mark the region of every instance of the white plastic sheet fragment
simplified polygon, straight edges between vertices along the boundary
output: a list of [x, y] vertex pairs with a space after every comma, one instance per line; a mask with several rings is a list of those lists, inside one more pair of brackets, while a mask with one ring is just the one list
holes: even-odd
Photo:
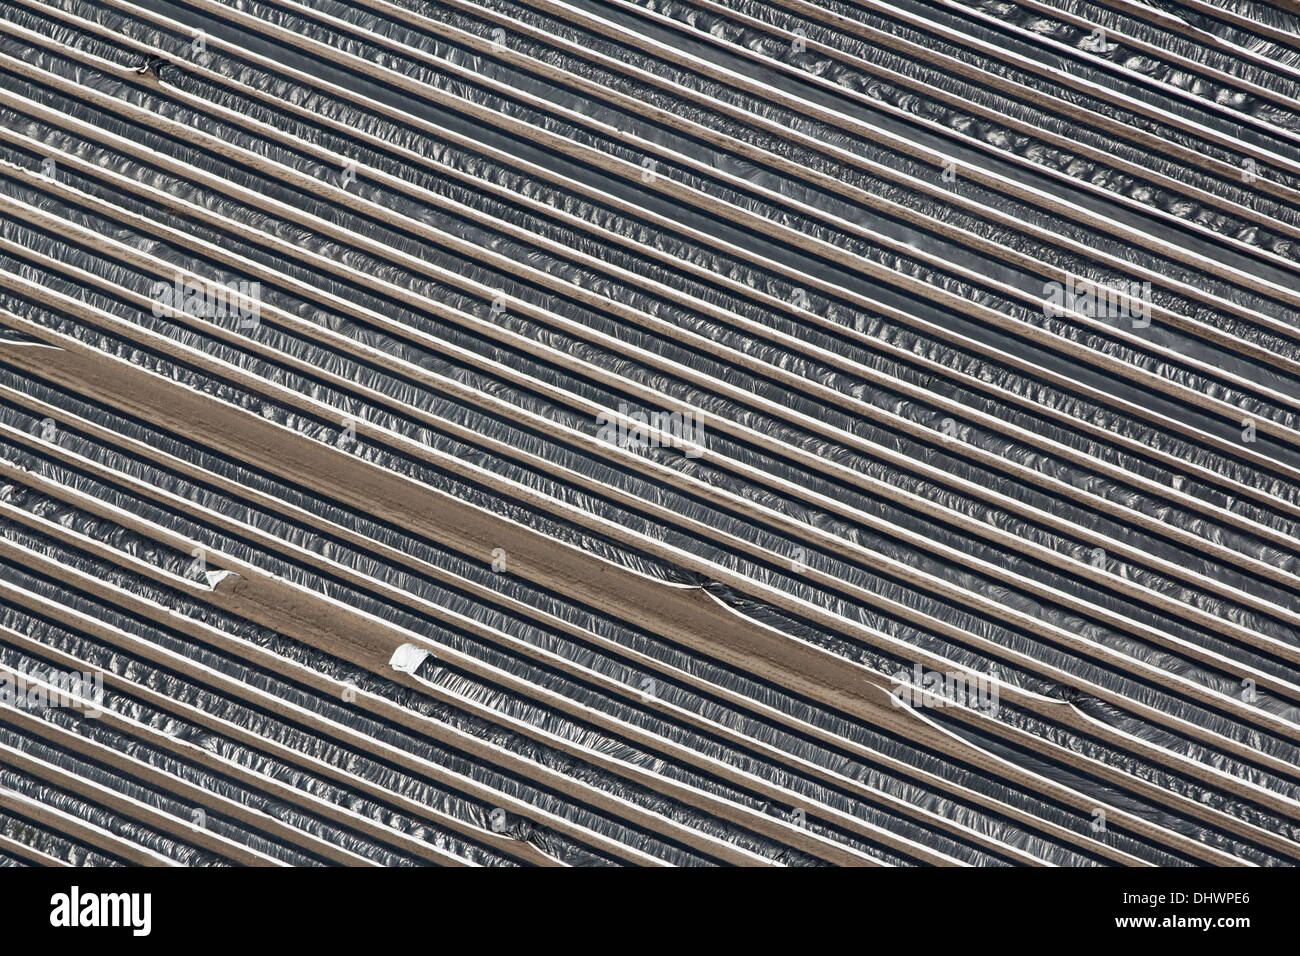
[[425, 661], [432, 656], [430, 652], [411, 643], [400, 645], [394, 652], [388, 664], [391, 668], [402, 673], [413, 674], [417, 673]]

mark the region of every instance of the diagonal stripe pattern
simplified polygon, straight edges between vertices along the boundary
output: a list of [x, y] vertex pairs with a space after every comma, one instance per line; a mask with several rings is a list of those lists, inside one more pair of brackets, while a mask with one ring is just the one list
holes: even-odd
[[528, 0], [3, 0], [0, 4], [0, 863], [16, 865], [909, 866], [1294, 866], [1300, 845], [1300, 9], [1224, 0]]

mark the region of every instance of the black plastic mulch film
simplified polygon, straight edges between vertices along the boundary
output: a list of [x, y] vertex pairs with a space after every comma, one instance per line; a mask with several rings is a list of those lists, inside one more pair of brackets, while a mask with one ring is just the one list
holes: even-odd
[[[76, 664], [103, 677], [102, 717], [41, 698], [0, 701], [0, 835], [43, 856], [103, 867], [150, 859], [183, 863], [575, 865], [1293, 864], [1300, 859], [1300, 285], [1299, 17], [1265, 4], [935, 0], [285, 2], [9, 0], [0, 9], [0, 689]], [[894, 690], [882, 711], [811, 692], [756, 657], [751, 670], [700, 635], [658, 632], [613, 593], [599, 605], [499, 549], [406, 526], [382, 497], [342, 500], [259, 457], [241, 458], [113, 398], [111, 382], [70, 382], [44, 341], [111, 369], [125, 363], [315, 443], [474, 507], [475, 513], [618, 567], [675, 599], [700, 590], [742, 626], [778, 634], [795, 655]], [[430, 655], [397, 674], [275, 629], [203, 565], [254, 569], [320, 609], [401, 633]], [[185, 280], [246, 284], [245, 314], [212, 316], [157, 307]], [[913, 680], [937, 672], [981, 685], [992, 706], [922, 694]]]

